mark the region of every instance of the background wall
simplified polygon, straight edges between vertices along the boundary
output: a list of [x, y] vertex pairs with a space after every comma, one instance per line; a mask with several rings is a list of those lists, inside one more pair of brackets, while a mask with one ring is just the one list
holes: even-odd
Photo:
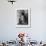
[[[12, 40], [10, 39], [15, 40], [17, 36], [17, 35], [19, 32], [23, 32], [27, 33], [31, 35], [31, 37], [30, 35], [31, 39], [39, 41], [44, 40], [42, 41], [46, 40], [46, 0], [17, 0], [16, 4], [15, 2], [13, 6], [11, 3], [7, 2], [7, 0], [0, 0], [0, 41], [3, 40]], [[31, 28], [16, 28], [16, 8], [31, 8]]]

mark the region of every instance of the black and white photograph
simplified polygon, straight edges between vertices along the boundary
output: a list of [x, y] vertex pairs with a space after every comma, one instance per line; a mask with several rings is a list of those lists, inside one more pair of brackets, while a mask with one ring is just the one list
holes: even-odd
[[26, 9], [18, 9], [16, 10], [17, 16], [17, 20], [16, 18], [17, 22], [17, 27], [28, 27], [30, 23], [30, 11], [27, 7]]
[[17, 10], [18, 14], [17, 12], [18, 21], [18, 25], [28, 25], [28, 10]]

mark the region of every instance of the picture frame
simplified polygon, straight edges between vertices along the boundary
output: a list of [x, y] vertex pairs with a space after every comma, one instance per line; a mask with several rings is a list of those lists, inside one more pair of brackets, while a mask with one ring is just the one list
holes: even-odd
[[29, 8], [17, 8], [16, 11], [16, 27], [19, 28], [30, 28], [31, 26], [31, 9]]

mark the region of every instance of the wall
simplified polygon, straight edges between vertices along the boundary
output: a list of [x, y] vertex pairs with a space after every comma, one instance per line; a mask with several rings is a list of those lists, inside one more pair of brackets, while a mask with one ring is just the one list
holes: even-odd
[[[46, 40], [46, 35], [45, 37], [46, 33], [46, 20], [45, 22], [46, 18], [46, 5], [45, 7], [46, 3], [45, 4], [46, 1], [44, 0], [17, 0], [16, 4], [15, 2], [13, 6], [11, 3], [7, 2], [7, 0], [0, 0], [0, 40], [12, 40], [10, 39], [15, 40], [16, 39], [18, 32], [22, 32], [29, 33], [30, 34], [32, 39], [35, 40], [40, 41], [41, 40], [45, 41], [43, 40]], [[16, 8], [31, 8], [31, 28], [16, 28]]]

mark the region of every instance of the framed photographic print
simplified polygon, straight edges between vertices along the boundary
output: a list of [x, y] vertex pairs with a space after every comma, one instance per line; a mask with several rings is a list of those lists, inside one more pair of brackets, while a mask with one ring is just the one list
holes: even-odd
[[24, 28], [25, 27], [30, 27], [31, 25], [31, 16], [30, 9], [28, 8], [20, 8], [16, 9], [16, 27]]

